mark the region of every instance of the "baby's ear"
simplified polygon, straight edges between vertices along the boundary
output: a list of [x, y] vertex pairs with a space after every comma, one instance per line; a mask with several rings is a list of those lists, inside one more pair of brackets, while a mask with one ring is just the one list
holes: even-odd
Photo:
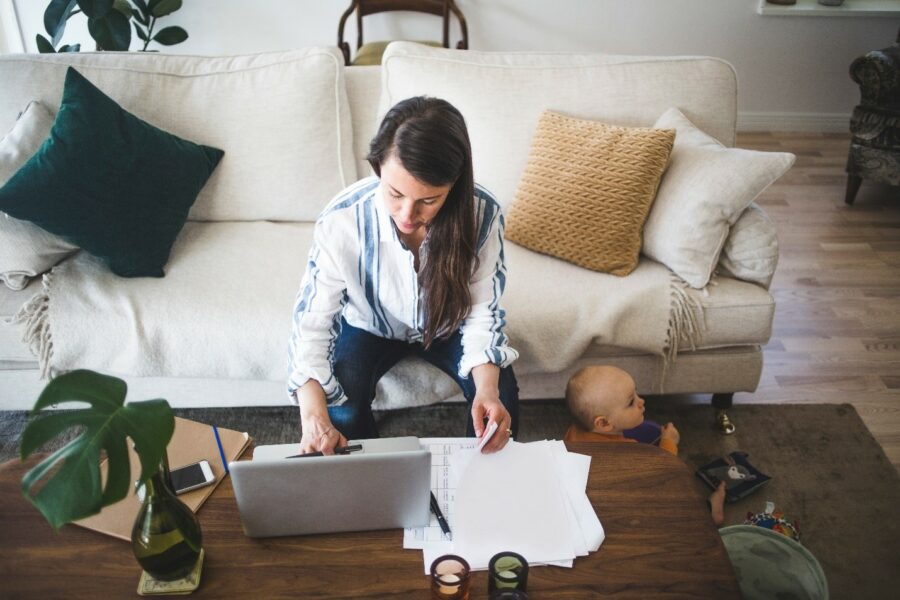
[[593, 427], [592, 431], [598, 433], [607, 433], [611, 431], [613, 427], [606, 417], [602, 415], [594, 416]]

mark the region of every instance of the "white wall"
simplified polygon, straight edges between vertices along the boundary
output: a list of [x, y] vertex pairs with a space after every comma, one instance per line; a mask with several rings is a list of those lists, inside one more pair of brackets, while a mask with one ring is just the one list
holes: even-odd
[[[868, 51], [889, 45], [896, 39], [900, 18], [777, 17], [756, 15], [757, 0], [457, 0], [469, 24], [470, 48], [481, 50], [545, 50], [659, 55], [690, 54], [716, 56], [730, 61], [738, 72], [740, 125], [744, 129], [828, 129], [845, 131], [850, 110], [859, 101], [858, 88], [848, 77], [849, 62]], [[337, 21], [350, 0], [185, 0], [183, 8], [160, 23], [181, 25], [190, 33], [190, 40], [163, 51], [191, 54], [240, 54], [336, 43]], [[440, 39], [440, 19], [426, 16], [397, 13], [366, 18], [366, 39]], [[15, 2], [27, 51], [35, 51], [34, 36], [41, 31], [45, 0], [0, 0]], [[63, 42], [81, 42], [85, 48], [93, 47], [83, 24], [67, 32]], [[345, 38], [355, 45], [355, 26], [351, 19]]]

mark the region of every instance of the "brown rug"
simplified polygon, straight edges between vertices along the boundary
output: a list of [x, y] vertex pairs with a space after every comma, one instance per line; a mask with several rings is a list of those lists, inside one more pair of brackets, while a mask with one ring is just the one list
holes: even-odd
[[[752, 495], [726, 507], [726, 526], [743, 522], [747, 512], [761, 512], [769, 499], [790, 519], [799, 522], [803, 544], [818, 558], [827, 576], [832, 598], [875, 598], [896, 597], [900, 588], [900, 570], [896, 569], [900, 548], [900, 525], [895, 517], [900, 501], [900, 477], [851, 405], [737, 405], [728, 412], [739, 428], [733, 436], [723, 436], [712, 427], [713, 411], [708, 405], [671, 406], [662, 398], [649, 399], [646, 417], [661, 423], [673, 421], [681, 433], [680, 456], [692, 470], [716, 457], [738, 450], [748, 453], [750, 462], [773, 479]], [[291, 442], [299, 439], [297, 408], [286, 407], [225, 409], [221, 408], [176, 410], [180, 416], [250, 432], [259, 444]], [[382, 435], [455, 436], [464, 434], [466, 407], [456, 404], [384, 412], [377, 416]], [[520, 441], [561, 438], [570, 421], [567, 412], [559, 401], [524, 402], [521, 408]], [[0, 462], [16, 455], [25, 414], [20, 411], [0, 412]], [[699, 490], [708, 490], [699, 479], [695, 479]]]

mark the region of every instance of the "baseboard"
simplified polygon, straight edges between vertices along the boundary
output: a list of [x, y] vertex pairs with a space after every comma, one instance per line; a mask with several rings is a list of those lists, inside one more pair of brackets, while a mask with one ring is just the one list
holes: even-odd
[[850, 113], [799, 113], [777, 112], [739, 112], [737, 120], [737, 130], [741, 131], [822, 132], [849, 132]]

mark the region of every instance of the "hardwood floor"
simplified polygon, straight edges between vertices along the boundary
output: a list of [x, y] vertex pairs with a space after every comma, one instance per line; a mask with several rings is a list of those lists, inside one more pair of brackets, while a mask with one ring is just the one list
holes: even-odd
[[[739, 133], [737, 146], [750, 149], [790, 151], [798, 156], [792, 170], [757, 199], [777, 225], [780, 250], [780, 260], [771, 289], [777, 305], [771, 341], [764, 347], [764, 368], [759, 387], [754, 394], [735, 394], [735, 403], [851, 403], [900, 472], [900, 189], [864, 181], [853, 206], [844, 204], [846, 175], [844, 171], [850, 136], [841, 134]], [[687, 397], [684, 402], [708, 401], [708, 397]]]

